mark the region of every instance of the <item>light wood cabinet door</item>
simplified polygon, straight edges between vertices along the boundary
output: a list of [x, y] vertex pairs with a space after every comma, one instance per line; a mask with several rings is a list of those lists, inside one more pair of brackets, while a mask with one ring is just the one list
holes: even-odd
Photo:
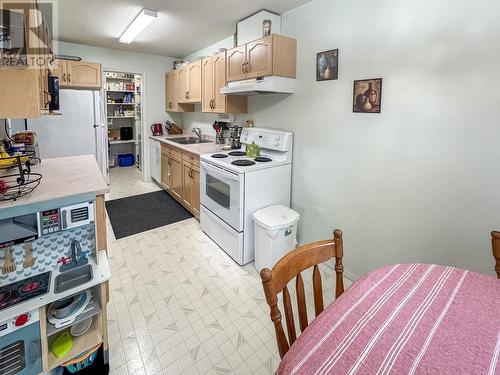
[[183, 177], [182, 164], [182, 160], [175, 157], [170, 157], [170, 161], [171, 185], [171, 192], [177, 200], [182, 200], [183, 192]]
[[200, 213], [200, 170], [198, 166], [193, 165], [191, 174], [192, 180], [192, 198], [191, 209], [194, 215], [197, 219], [199, 219]]
[[214, 97], [214, 82], [213, 59], [214, 58], [210, 57], [202, 60], [202, 112], [212, 112], [213, 101]]
[[229, 50], [226, 53], [226, 62], [227, 80], [228, 82], [242, 80], [246, 78], [246, 75], [244, 71], [244, 65], [246, 61], [246, 44]]
[[176, 87], [175, 94], [176, 92], [176, 101], [179, 103], [185, 103], [187, 100], [188, 75], [188, 72], [186, 68], [182, 68], [184, 69], [179, 70], [177, 74]]
[[81, 61], [67, 61], [67, 78], [69, 85], [73, 87], [84, 88], [95, 88], [100, 89], [102, 86], [102, 79], [101, 64]]
[[246, 47], [247, 48], [246, 59], [246, 78], [253, 78], [273, 75], [273, 39], [271, 34], [270, 36], [248, 43]]
[[59, 60], [55, 59], [51, 64], [51, 68], [50, 69], [53, 76], [57, 76], [59, 79], [59, 86], [61, 87], [65, 87], [69, 86], [69, 84], [67, 78], [67, 61], [63, 60]]
[[226, 61], [225, 54], [223, 53], [217, 55], [213, 57], [213, 77], [214, 93], [213, 112], [220, 113], [224, 113], [227, 111], [226, 104], [227, 100], [227, 96], [220, 93], [220, 89], [226, 85]]
[[166, 112], [170, 112], [173, 111], [173, 88], [172, 83], [174, 71], [169, 73], [165, 74], [165, 108]]
[[40, 69], [39, 74], [39, 85], [40, 105], [40, 109], [45, 112], [49, 111], [49, 106], [51, 99], [49, 92], [48, 83], [48, 79], [49, 73], [48, 69]]
[[202, 84], [202, 78], [201, 61], [197, 61], [197, 62], [190, 64], [186, 67], [187, 73], [187, 103], [194, 103], [201, 102], [202, 92], [201, 88]]
[[36, 118], [40, 116], [40, 92], [38, 74], [40, 73], [35, 69], [0, 69], [0, 78], [1, 86], [7, 88], [0, 90], [0, 118]]
[[192, 174], [192, 165], [184, 160], [182, 165], [183, 171], [183, 202], [186, 208], [190, 210], [192, 209], [193, 189], [193, 182], [191, 174]]
[[167, 153], [162, 151], [161, 154], [161, 185], [168, 191], [172, 190], [171, 189], [171, 180], [172, 182], [171, 173], [171, 162], [169, 157]]

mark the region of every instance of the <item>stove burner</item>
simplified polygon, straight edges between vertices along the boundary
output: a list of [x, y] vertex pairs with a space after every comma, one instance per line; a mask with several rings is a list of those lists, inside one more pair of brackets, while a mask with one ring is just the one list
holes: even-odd
[[254, 159], [257, 162], [271, 162], [272, 160], [272, 159], [265, 157], [258, 157]]
[[213, 158], [226, 158], [229, 156], [225, 154], [214, 154], [210, 156]]
[[20, 294], [24, 294], [31, 293], [39, 289], [42, 284], [40, 281], [32, 280], [34, 281], [29, 281], [28, 283], [21, 287], [20, 292]]
[[246, 154], [246, 152], [240, 151], [231, 151], [233, 152], [229, 152], [228, 155], [233, 156], [245, 156]]
[[231, 164], [238, 166], [250, 166], [256, 164], [255, 162], [251, 160], [241, 159], [242, 160], [237, 160], [232, 162]]
[[9, 290], [0, 292], [0, 303], [4, 302], [6, 300], [10, 297], [11, 293], [11, 291], [7, 291]]
[[0, 310], [8, 308], [17, 304], [45, 294], [48, 292], [51, 272], [47, 270], [47, 272], [30, 277], [1, 287], [0, 296]]

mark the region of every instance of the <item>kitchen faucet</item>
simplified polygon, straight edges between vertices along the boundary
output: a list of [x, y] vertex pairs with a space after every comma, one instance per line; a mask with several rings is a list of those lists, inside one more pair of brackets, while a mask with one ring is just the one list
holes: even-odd
[[196, 134], [201, 142], [202, 139], [203, 141], [202, 133], [201, 129], [198, 127], [194, 127], [192, 130], [192, 132]]
[[60, 273], [80, 266], [88, 263], [87, 252], [82, 251], [81, 243], [77, 240], [72, 240], [70, 245], [71, 251], [71, 261], [68, 263], [64, 263], [60, 268]]

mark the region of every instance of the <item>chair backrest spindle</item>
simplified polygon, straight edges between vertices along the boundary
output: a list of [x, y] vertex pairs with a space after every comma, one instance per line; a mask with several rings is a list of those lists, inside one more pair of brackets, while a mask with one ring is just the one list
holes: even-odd
[[305, 292], [303, 280], [300, 272], [296, 278], [296, 287], [297, 301], [299, 317], [300, 329], [302, 333], [308, 325], [307, 308], [305, 296]]
[[316, 317], [323, 311], [324, 307], [323, 301], [322, 282], [321, 276], [318, 265], [314, 265], [313, 276], [313, 283], [314, 297], [315, 315]]
[[287, 287], [285, 286], [283, 293], [283, 302], [284, 306], [285, 314], [287, 329], [289, 340], [289, 345], [292, 345], [296, 338], [296, 333], [294, 321], [293, 310], [290, 295]]
[[495, 259], [495, 270], [497, 274], [497, 278], [499, 278], [500, 280], [500, 232], [496, 231], [492, 231], [494, 232], [491, 232], [491, 237], [492, 245], [493, 255]]

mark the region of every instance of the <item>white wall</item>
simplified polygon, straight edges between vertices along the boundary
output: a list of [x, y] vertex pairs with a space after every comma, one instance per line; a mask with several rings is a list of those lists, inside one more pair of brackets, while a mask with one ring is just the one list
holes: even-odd
[[[283, 15], [283, 33], [298, 39], [297, 93], [290, 96], [263, 96], [249, 98], [249, 116], [255, 120], [255, 125], [292, 130], [295, 135], [292, 205], [301, 215], [299, 236], [302, 243], [329, 237], [334, 226], [344, 230], [346, 269], [359, 276], [379, 266], [401, 262], [423, 262], [449, 264], [493, 275], [489, 231], [500, 226], [499, 172], [500, 106], [496, 91], [500, 84], [498, 69], [500, 24], [498, 20], [500, 4], [492, 0], [485, 0], [480, 3], [424, 0], [416, 2], [349, 0], [315, 0]], [[352, 114], [352, 80], [383, 77], [382, 114]], [[339, 47], [339, 80], [315, 82], [315, 53]], [[208, 121], [204, 114], [184, 115], [184, 127]]]
[[233, 35], [232, 35], [222, 40], [202, 49], [191, 54], [183, 58], [185, 60], [189, 62], [193, 62], [197, 60], [201, 57], [210, 56], [217, 52], [219, 48], [224, 48], [228, 49], [233, 48], [234, 44], [234, 39]]

